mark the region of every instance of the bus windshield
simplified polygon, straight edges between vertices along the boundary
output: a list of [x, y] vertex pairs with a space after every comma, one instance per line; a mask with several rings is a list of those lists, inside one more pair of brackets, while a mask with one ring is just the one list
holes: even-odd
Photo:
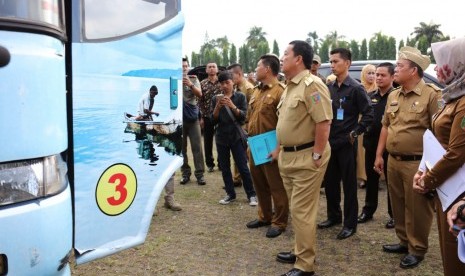
[[83, 18], [84, 34], [86, 40], [113, 40], [140, 32], [146, 30], [150, 29], [170, 19], [176, 15], [178, 9], [176, 0], [84, 0]]
[[18, 21], [19, 24], [23, 23], [29, 23], [45, 25], [51, 25], [56, 28], [61, 30], [64, 29], [62, 19], [63, 9], [62, 0], [0, 0], [0, 21], [9, 20]]

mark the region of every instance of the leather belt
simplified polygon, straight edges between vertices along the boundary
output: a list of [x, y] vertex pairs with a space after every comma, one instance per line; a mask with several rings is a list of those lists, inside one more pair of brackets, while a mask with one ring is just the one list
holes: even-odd
[[314, 146], [314, 141], [308, 143], [296, 146], [283, 146], [283, 151], [286, 152], [293, 152], [298, 151], [309, 148]]
[[398, 161], [420, 161], [422, 159], [422, 155], [397, 155], [391, 154], [392, 157]]

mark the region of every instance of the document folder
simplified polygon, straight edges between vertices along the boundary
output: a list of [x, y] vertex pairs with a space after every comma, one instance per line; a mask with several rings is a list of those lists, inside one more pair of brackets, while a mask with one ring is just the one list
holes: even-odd
[[270, 162], [272, 158], [268, 158], [269, 154], [276, 149], [277, 145], [276, 129], [268, 132], [250, 137], [248, 138], [248, 142], [254, 163], [256, 166], [259, 165]]

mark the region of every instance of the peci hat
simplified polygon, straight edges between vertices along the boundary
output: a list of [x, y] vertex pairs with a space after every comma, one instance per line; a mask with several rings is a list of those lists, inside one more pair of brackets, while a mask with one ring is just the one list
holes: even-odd
[[314, 61], [318, 62], [318, 64], [321, 64], [321, 59], [319, 55], [315, 54], [314, 53], [313, 60]]
[[401, 59], [406, 59], [411, 61], [415, 63], [421, 67], [423, 71], [427, 69], [431, 62], [429, 56], [423, 55], [421, 53], [418, 49], [413, 47], [407, 46], [403, 47], [399, 50], [398, 58]]

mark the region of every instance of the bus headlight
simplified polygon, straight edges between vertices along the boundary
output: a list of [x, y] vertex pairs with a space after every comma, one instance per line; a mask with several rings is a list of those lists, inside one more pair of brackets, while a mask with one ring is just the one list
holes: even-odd
[[67, 174], [67, 167], [60, 154], [47, 157], [16, 162], [0, 163], [0, 206], [21, 202], [48, 196], [59, 193], [65, 189], [67, 185], [66, 172]]

